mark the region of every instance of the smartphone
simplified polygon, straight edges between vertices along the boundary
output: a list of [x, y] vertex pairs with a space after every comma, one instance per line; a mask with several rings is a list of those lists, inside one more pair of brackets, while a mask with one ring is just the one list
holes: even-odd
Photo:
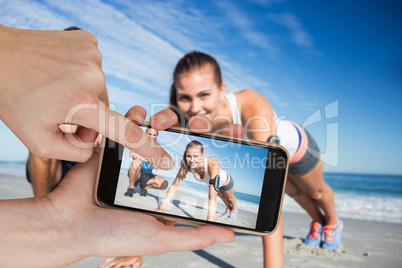
[[96, 188], [96, 202], [102, 206], [113, 208], [145, 212], [158, 217], [195, 225], [209, 224], [223, 226], [231, 229], [236, 232], [260, 235], [269, 235], [276, 229], [280, 216], [288, 167], [288, 152], [280, 145], [243, 139], [232, 139], [224, 136], [193, 133], [181, 128], [172, 128], [162, 131], [153, 130], [150, 126], [145, 124], [140, 127], [162, 147], [172, 158], [175, 164], [171, 170], [162, 170], [152, 166], [147, 159], [106, 138], [98, 169], [98, 182]]

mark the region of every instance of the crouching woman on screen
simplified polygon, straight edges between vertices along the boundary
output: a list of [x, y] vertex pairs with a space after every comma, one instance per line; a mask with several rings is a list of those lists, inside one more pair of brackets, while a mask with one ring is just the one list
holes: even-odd
[[207, 221], [214, 221], [217, 204], [217, 196], [219, 196], [226, 205], [226, 210], [222, 215], [235, 221], [237, 213], [236, 204], [236, 199], [234, 195], [234, 182], [232, 177], [225, 171], [221, 169], [217, 160], [212, 157], [204, 157], [203, 146], [198, 140], [193, 140], [187, 144], [180, 166], [179, 171], [174, 181], [169, 188], [165, 198], [160, 207], [155, 211], [163, 212], [168, 204], [173, 198], [183, 180], [186, 176], [188, 172], [191, 172], [195, 179], [198, 181], [206, 183], [209, 188], [209, 195], [208, 212]]

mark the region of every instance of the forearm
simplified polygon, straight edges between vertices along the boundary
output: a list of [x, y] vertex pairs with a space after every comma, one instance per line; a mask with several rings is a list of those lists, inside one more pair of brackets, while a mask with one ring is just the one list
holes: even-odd
[[216, 210], [216, 203], [217, 193], [212, 185], [210, 185], [209, 194], [209, 200], [208, 213], [207, 220], [210, 221], [214, 221], [215, 214]]
[[148, 160], [144, 157], [136, 153], [131, 151], [130, 154], [130, 158], [131, 156], [134, 160], [138, 160], [148, 162]]
[[178, 189], [178, 186], [174, 184], [172, 184], [169, 188], [164, 200], [159, 208], [159, 209], [164, 210], [170, 201], [174, 196]]
[[57, 219], [56, 213], [52, 213], [53, 207], [49, 207], [49, 203], [41, 201], [46, 198], [30, 198], [32, 199], [10, 200], [0, 200], [0, 257], [2, 266], [7, 267], [21, 267], [25, 266], [34, 267], [55, 267], [67, 264], [89, 256], [90, 254], [84, 255], [85, 247], [81, 247], [79, 241], [74, 241], [72, 232], [65, 220], [63, 221]]
[[282, 216], [280, 216], [280, 220], [278, 224], [278, 227], [273, 234], [267, 236], [263, 236], [262, 238], [263, 242], [264, 262], [264, 268], [265, 268], [283, 267], [283, 231]]
[[10, 33], [10, 28], [0, 24], [0, 59], [1, 57], [0, 66], [0, 119], [2, 119], [4, 115], [2, 114], [2, 110], [1, 108], [11, 101], [12, 94], [9, 93], [10, 89], [10, 85], [6, 81], [7, 76], [12, 75], [12, 73], [9, 73], [11, 68], [10, 67], [11, 61], [10, 63], [10, 58], [13, 58], [13, 53], [8, 50], [14, 45], [12, 41], [12, 36]]

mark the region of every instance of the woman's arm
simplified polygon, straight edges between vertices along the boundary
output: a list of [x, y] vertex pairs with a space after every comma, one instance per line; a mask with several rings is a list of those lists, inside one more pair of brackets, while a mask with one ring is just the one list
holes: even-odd
[[170, 185], [167, 193], [164, 200], [159, 208], [154, 211], [164, 212], [165, 209], [167, 205], [174, 196], [178, 189], [183, 179], [177, 176], [173, 183]]
[[[212, 184], [210, 184], [209, 187], [209, 203], [207, 220], [210, 221], [214, 221], [215, 213], [216, 213], [217, 201], [217, 192]], [[208, 174], [210, 175], [211, 179], [214, 179], [218, 174], [219, 176], [220, 168], [219, 163], [215, 158], [211, 157], [209, 157], [207, 162], [208, 166]]]
[[210, 221], [214, 221], [214, 219], [216, 211], [216, 206], [217, 200], [216, 202], [217, 195], [217, 191], [215, 190], [213, 185], [209, 185], [209, 203], [207, 220]]
[[[241, 101], [242, 105], [241, 116], [242, 116], [243, 126], [247, 134], [247, 137], [253, 139], [261, 141], [266, 141], [271, 136], [276, 134], [276, 124], [273, 110], [269, 102], [263, 96], [252, 90], [243, 90], [243, 91], [236, 93], [236, 98]], [[263, 237], [264, 257], [264, 267], [283, 267], [283, 227], [281, 219], [277, 229], [272, 235]], [[262, 110], [261, 107], [265, 107]]]
[[257, 140], [262, 141], [267, 141], [268, 138], [273, 135], [276, 135], [276, 128], [275, 117], [274, 112], [268, 100], [261, 95], [255, 91], [250, 89], [246, 89], [236, 93], [235, 94], [237, 100], [240, 104], [239, 108], [241, 113], [241, 117], [244, 129], [246, 134], [248, 138]]

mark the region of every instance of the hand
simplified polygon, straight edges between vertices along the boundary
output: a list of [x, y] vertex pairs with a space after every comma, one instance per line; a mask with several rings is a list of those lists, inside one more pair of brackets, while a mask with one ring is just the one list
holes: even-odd
[[118, 268], [128, 266], [133, 268], [137, 268], [141, 266], [143, 264], [143, 260], [142, 257], [138, 256], [131, 257], [127, 256], [123, 257], [119, 257], [114, 259], [108, 259], [106, 260], [97, 267], [100, 268]]
[[156, 255], [174, 251], [198, 250], [213, 244], [230, 242], [234, 240], [234, 233], [225, 228], [209, 226], [197, 227], [170, 226], [169, 222], [159, 221], [154, 217], [143, 213], [102, 208], [94, 204], [93, 196], [98, 159], [98, 154], [94, 153], [91, 159], [86, 163], [78, 163], [71, 169], [57, 188], [48, 195], [29, 199], [11, 200], [0, 200], [0, 220], [2, 224], [0, 230], [0, 256], [3, 266], [60, 267], [90, 256], [105, 256]]
[[[139, 123], [143, 118], [134, 112], [130, 120], [108, 108], [108, 99], [104, 76], [101, 67], [101, 54], [97, 47], [98, 43], [96, 38], [89, 33], [81, 30], [77, 31], [43, 31], [14, 29], [0, 25], [0, 118], [8, 126], [33, 154], [42, 157], [83, 162], [89, 159], [93, 153], [93, 145], [98, 133], [103, 135], [144, 156], [152, 156], [156, 158], [166, 158], [165, 163], [171, 163], [170, 158], [161, 148], [151, 148], [151, 141], [146, 135], [133, 121]], [[83, 126], [74, 134], [67, 134], [62, 132], [59, 127], [63, 123]], [[167, 164], [164, 169], [172, 167]]]
[[[156, 255], [174, 251], [198, 250], [213, 244], [234, 241], [234, 233], [225, 228], [208, 226], [200, 227], [178, 227], [170, 226], [145, 213], [108, 209], [96, 206], [93, 201], [93, 192], [97, 168], [98, 154], [96, 152], [87, 163], [79, 163], [74, 166], [56, 189], [45, 197], [40, 199], [42, 211], [51, 217], [45, 221], [50, 231], [58, 230], [58, 235], [52, 243], [48, 243], [34, 254], [39, 261], [25, 258], [29, 263], [38, 263], [39, 267], [41, 261], [48, 266], [62, 266], [74, 261], [91, 256], [105, 256]], [[52, 257], [48, 258], [47, 244], [52, 250]], [[19, 252], [26, 256], [26, 251], [23, 247]], [[34, 228], [31, 232], [35, 232]]]
[[158, 212], [164, 213], [164, 209], [157, 208], [159, 209], [153, 209], [153, 211]]

